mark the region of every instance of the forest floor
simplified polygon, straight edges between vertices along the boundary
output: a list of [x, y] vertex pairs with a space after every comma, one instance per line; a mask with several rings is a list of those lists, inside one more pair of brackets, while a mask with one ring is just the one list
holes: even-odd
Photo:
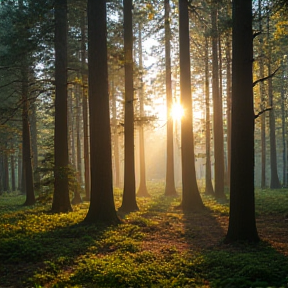
[[[50, 214], [51, 202], [39, 201], [34, 207], [25, 207], [21, 205], [24, 201], [24, 196], [7, 194], [0, 196], [0, 287], [206, 287], [288, 287], [288, 190], [256, 190], [256, 205], [257, 227], [261, 240], [258, 244], [240, 243], [232, 245], [224, 244], [223, 240], [227, 231], [229, 215], [229, 204], [217, 202], [214, 198], [201, 194], [206, 208], [203, 212], [185, 214], [173, 208], [180, 204], [180, 197], [168, 198], [163, 197], [164, 186], [152, 183], [148, 188], [152, 198], [137, 198], [140, 211], [122, 215], [122, 224], [109, 227], [101, 227], [93, 225], [85, 225], [81, 223], [85, 216], [89, 206], [88, 202], [73, 206], [74, 211], [67, 214]], [[121, 190], [115, 190], [115, 206], [119, 207], [121, 199]]]

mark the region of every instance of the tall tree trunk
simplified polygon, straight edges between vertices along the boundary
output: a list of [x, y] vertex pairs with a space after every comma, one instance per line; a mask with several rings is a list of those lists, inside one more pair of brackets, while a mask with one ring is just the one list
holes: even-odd
[[[270, 141], [270, 170], [271, 174], [270, 185], [270, 189], [276, 189], [281, 188], [281, 186], [278, 175], [277, 166], [277, 154], [276, 147], [275, 126], [275, 108], [273, 105], [273, 93], [272, 78], [271, 76], [268, 80], [268, 89], [269, 103], [272, 108], [269, 113], [269, 119]], [[268, 73], [268, 75], [271, 75], [271, 60], [272, 62], [271, 56], [272, 58], [271, 51], [271, 47], [269, 47]], [[268, 40], [269, 42], [270, 30], [269, 17], [267, 21]]]
[[204, 206], [201, 199], [197, 185], [195, 165], [194, 145], [192, 104], [191, 89], [190, 53], [189, 29], [188, 0], [179, 0], [179, 27], [180, 61], [180, 77], [181, 103], [185, 111], [185, 115], [181, 120], [181, 135], [182, 179], [182, 201], [180, 206], [184, 211], [201, 210]]
[[32, 109], [31, 108], [30, 124], [31, 122], [30, 128], [31, 126], [31, 137], [32, 151], [33, 167], [35, 187], [37, 186], [39, 189], [40, 185], [40, 174], [38, 170], [38, 154], [37, 135], [37, 111], [36, 113], [37, 108], [35, 100], [30, 104]]
[[211, 168], [210, 141], [211, 141], [210, 122], [210, 102], [209, 75], [209, 61], [208, 52], [209, 46], [207, 37], [205, 37], [205, 95], [206, 117], [206, 123], [205, 127], [206, 131], [205, 130], [206, 138], [206, 166], [205, 189], [205, 193], [210, 195], [214, 195], [213, 184], [212, 186]]
[[114, 73], [115, 71], [113, 70], [111, 85], [112, 103], [112, 120], [113, 134], [114, 162], [115, 180], [114, 184], [116, 187], [120, 187], [120, 167], [119, 148], [119, 142], [117, 122], [117, 102], [115, 90], [115, 85], [114, 81], [115, 81], [114, 77]]
[[3, 170], [4, 174], [3, 181], [3, 189], [5, 192], [9, 192], [10, 191], [9, 180], [9, 170], [8, 153], [8, 145], [6, 142], [6, 151], [4, 151], [3, 160], [3, 164], [4, 168]]
[[255, 242], [259, 240], [256, 227], [255, 214], [254, 185], [254, 121], [255, 117], [254, 113], [253, 96], [253, 84], [252, 65], [253, 59], [252, 14], [252, 0], [233, 0], [233, 13], [232, 17], [233, 21], [233, 36], [232, 45], [233, 49], [232, 56], [232, 114], [231, 147], [231, 171], [230, 204], [229, 226], [225, 241], [227, 243], [239, 241], [250, 241]]
[[139, 209], [137, 205], [136, 199], [135, 186], [135, 162], [134, 139], [134, 106], [133, 71], [133, 40], [132, 17], [132, 8], [133, 10], [132, 0], [123, 0], [124, 8], [124, 43], [125, 65], [125, 94], [124, 139], [124, 160], [124, 186], [122, 206], [120, 208], [121, 211], [128, 212], [134, 211]]
[[80, 194], [81, 188], [81, 175], [82, 175], [81, 171], [82, 167], [81, 162], [82, 161], [81, 156], [81, 151], [80, 126], [81, 126], [80, 115], [81, 111], [80, 106], [80, 86], [78, 82], [75, 86], [75, 100], [76, 110], [75, 114], [76, 114], [75, 120], [76, 136], [76, 141], [77, 147], [76, 151], [77, 155], [76, 160], [77, 158], [75, 165], [74, 164], [76, 174], [75, 177], [74, 182], [75, 180], [74, 189], [74, 196], [71, 202], [74, 205], [76, 205], [83, 202]]
[[215, 175], [215, 197], [221, 199], [221, 198], [225, 199], [226, 197], [224, 193], [224, 151], [223, 128], [223, 119], [222, 96], [219, 92], [219, 74], [217, 46], [218, 33], [217, 28], [217, 7], [216, 1], [213, 1], [212, 6], [211, 14], [212, 26], [212, 72], [213, 78], [212, 82], [213, 100], [213, 117], [214, 135], [214, 139]]
[[[266, 188], [266, 113], [261, 114], [261, 188], [264, 189]], [[259, 38], [260, 46], [259, 44], [260, 53], [259, 51], [260, 56], [259, 67], [259, 77], [260, 79], [264, 78], [264, 72], [263, 51], [263, 36], [259, 34]], [[262, 111], [266, 108], [265, 105], [265, 91], [264, 84], [265, 83], [261, 82], [259, 83], [260, 87], [260, 92], [261, 104], [260, 106]], [[259, 30], [262, 34], [263, 31], [262, 26], [262, 0], [258, 0], [259, 20]]]
[[171, 69], [171, 46], [170, 42], [171, 38], [170, 17], [170, 0], [164, 0], [165, 12], [165, 52], [166, 86], [166, 95], [167, 117], [167, 140], [166, 173], [166, 177], [165, 196], [176, 196], [177, 194], [175, 187], [174, 164], [174, 155], [173, 134], [173, 119], [171, 116], [171, 112], [173, 103], [172, 98], [172, 92]]
[[18, 165], [18, 172], [17, 170], [18, 174], [18, 191], [21, 191], [23, 194], [22, 183], [22, 155], [21, 150], [22, 150], [19, 146], [18, 155], [18, 159], [17, 163], [18, 161], [17, 167]]
[[12, 191], [15, 191], [16, 190], [15, 175], [15, 159], [14, 146], [13, 141], [12, 139], [11, 146], [10, 162], [11, 170], [11, 183]]
[[25, 187], [26, 199], [24, 205], [32, 205], [36, 203], [34, 191], [33, 173], [31, 157], [31, 137], [29, 121], [29, 112], [28, 89], [28, 72], [26, 66], [28, 65], [24, 64], [22, 70], [22, 101], [23, 105], [22, 116], [22, 123], [23, 151], [22, 150], [23, 156], [23, 172], [25, 180], [23, 184], [25, 183]]
[[139, 156], [140, 168], [140, 182], [137, 194], [137, 196], [142, 197], [150, 197], [150, 195], [147, 190], [146, 181], [146, 174], [145, 153], [145, 146], [144, 127], [144, 123], [143, 119], [145, 115], [144, 108], [144, 92], [143, 71], [143, 62], [142, 41], [142, 26], [140, 22], [139, 25], [139, 59], [140, 81], [139, 99], [140, 111], [140, 115], [139, 136]]
[[86, 12], [84, 12], [81, 21], [81, 53], [82, 51], [81, 60], [81, 69], [83, 86], [82, 93], [82, 102], [83, 124], [83, 128], [84, 138], [83, 142], [84, 152], [84, 168], [85, 188], [85, 201], [90, 200], [90, 161], [89, 152], [88, 119], [88, 88], [87, 90], [88, 81], [86, 71], [86, 35], [85, 28]]
[[231, 50], [230, 35], [227, 35], [226, 48], [226, 62], [227, 60], [226, 66], [227, 88], [226, 86], [227, 92], [227, 185], [230, 189], [230, 185], [231, 159], [231, 104], [232, 106], [231, 99]]
[[52, 207], [52, 211], [57, 213], [62, 212], [67, 212], [72, 211], [69, 197], [68, 176], [68, 166], [69, 162], [68, 149], [68, 136], [67, 113], [67, 0], [56, 0], [55, 3], [55, 93], [55, 121], [54, 144], [54, 155], [55, 159], [54, 176], [54, 190]]
[[285, 186], [286, 188], [287, 182], [287, 174], [286, 153], [286, 125], [285, 121], [286, 117], [285, 102], [285, 87], [284, 89], [285, 81], [285, 70], [286, 66], [283, 60], [282, 64], [283, 70], [281, 88], [281, 110], [282, 130], [282, 142], [283, 148], [282, 152], [283, 170], [283, 186]]
[[120, 221], [116, 213], [113, 195], [112, 156], [111, 147], [111, 135], [110, 126], [108, 80], [107, 49], [106, 4], [106, 0], [88, 0], [88, 6], [87, 10], [88, 18], [88, 54], [89, 60], [88, 64], [89, 76], [89, 92], [90, 114], [90, 136], [91, 158], [91, 200], [89, 210], [85, 222], [96, 223], [100, 222], [110, 224], [115, 223], [119, 223]]

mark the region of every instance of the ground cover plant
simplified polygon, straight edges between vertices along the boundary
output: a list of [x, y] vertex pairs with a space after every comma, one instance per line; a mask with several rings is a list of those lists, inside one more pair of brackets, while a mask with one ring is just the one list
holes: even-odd
[[[74, 211], [67, 214], [50, 214], [51, 202], [44, 203], [39, 201], [34, 207], [25, 207], [21, 205], [24, 201], [24, 196], [7, 194], [0, 196], [0, 287], [288, 287], [288, 223], [287, 219], [288, 205], [288, 191], [284, 189], [274, 190], [256, 190], [257, 228], [262, 241], [257, 244], [238, 243], [237, 245], [228, 245], [223, 243], [228, 223], [229, 207], [228, 203], [219, 203], [212, 197], [201, 194], [206, 207], [205, 212], [184, 214], [175, 208], [180, 202], [180, 197], [171, 198], [163, 196], [164, 187], [155, 184], [148, 187], [152, 198], [137, 198], [140, 211], [125, 215], [121, 213], [122, 225], [108, 227], [91, 225], [84, 225], [82, 221], [86, 215], [89, 203], [87, 202], [74, 206]], [[120, 207], [121, 191], [115, 190], [116, 207]]]

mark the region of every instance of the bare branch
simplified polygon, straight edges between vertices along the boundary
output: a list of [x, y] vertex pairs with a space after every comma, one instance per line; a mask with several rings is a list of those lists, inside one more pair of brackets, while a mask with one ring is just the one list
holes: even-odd
[[253, 81], [253, 85], [252, 87], [256, 86], [259, 82], [262, 82], [268, 79], [273, 77], [280, 68], [282, 66], [279, 66], [273, 73], [265, 77], [259, 79], [254, 82]]
[[273, 109], [273, 107], [269, 107], [261, 111], [254, 115], [254, 119], [257, 119], [259, 116], [267, 111], [269, 111]]

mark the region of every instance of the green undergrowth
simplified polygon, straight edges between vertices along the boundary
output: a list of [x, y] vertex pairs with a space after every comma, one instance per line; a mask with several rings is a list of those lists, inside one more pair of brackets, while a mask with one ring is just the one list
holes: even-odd
[[[217, 221], [227, 219], [229, 212], [229, 204], [216, 201], [213, 197], [202, 195], [206, 208], [204, 212], [185, 215], [174, 207], [180, 204], [180, 197], [163, 197], [164, 186], [160, 184], [149, 184], [149, 192], [152, 198], [137, 198], [140, 211], [122, 215], [122, 223], [116, 226], [108, 227], [82, 224], [89, 205], [88, 201], [73, 207], [73, 212], [66, 214], [50, 214], [51, 203], [38, 203], [32, 207], [23, 207], [24, 195], [0, 195], [0, 287], [146, 287], [288, 287], [288, 259], [265, 241], [254, 245], [243, 243], [232, 245], [223, 244], [223, 232]], [[257, 215], [264, 217], [268, 214], [279, 215], [288, 211], [287, 190], [256, 190], [256, 203]], [[121, 190], [117, 189], [115, 193], [116, 208], [121, 204]]]

